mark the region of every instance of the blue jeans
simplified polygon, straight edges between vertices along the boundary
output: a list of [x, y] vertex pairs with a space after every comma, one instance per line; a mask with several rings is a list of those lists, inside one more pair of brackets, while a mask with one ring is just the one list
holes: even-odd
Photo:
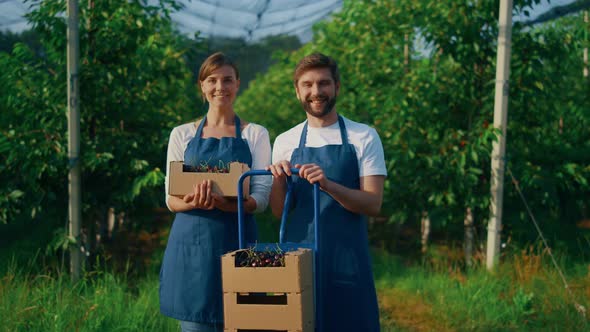
[[185, 321], [180, 321], [181, 331], [184, 332], [222, 332], [223, 330], [223, 324], [212, 324], [195, 322]]

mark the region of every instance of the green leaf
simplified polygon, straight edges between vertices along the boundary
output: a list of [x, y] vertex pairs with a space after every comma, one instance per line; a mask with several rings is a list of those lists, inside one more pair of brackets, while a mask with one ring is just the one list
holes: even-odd
[[470, 173], [474, 174], [479, 175], [483, 174], [483, 171], [482, 170], [478, 168], [470, 167], [469, 170]]
[[23, 192], [20, 190], [13, 190], [8, 196], [11, 200], [15, 201], [24, 196], [24, 192]]
[[472, 159], [474, 163], [478, 163], [479, 162], [479, 158], [477, 153], [473, 150], [471, 152], [471, 159]]

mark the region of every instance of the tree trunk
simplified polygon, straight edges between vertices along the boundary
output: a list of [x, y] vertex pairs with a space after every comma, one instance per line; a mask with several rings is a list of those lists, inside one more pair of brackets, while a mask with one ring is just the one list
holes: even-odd
[[424, 211], [422, 212], [421, 225], [421, 251], [424, 255], [427, 251], [428, 247], [428, 241], [431, 228], [431, 223], [429, 217], [428, 212]]
[[408, 73], [409, 71], [410, 47], [410, 41], [409, 34], [406, 33], [404, 36], [404, 69], [405, 73]]
[[473, 217], [472, 209], [468, 206], [465, 211], [464, 226], [464, 250], [466, 266], [471, 268], [472, 262], [474, 243], [475, 231]]
[[587, 37], [590, 32], [587, 30], [590, 30], [589, 19], [589, 13], [588, 11], [584, 11], [584, 19], [586, 31], [586, 46], [584, 47], [583, 54], [583, 60], [584, 64], [583, 71], [583, 75], [586, 79], [589, 75], [588, 60], [588, 37]]
[[119, 212], [119, 214], [117, 216], [117, 223], [119, 228], [121, 228], [123, 226], [125, 219], [125, 212], [121, 211], [123, 212]]
[[107, 223], [107, 237], [109, 240], [112, 239], [114, 227], [115, 225], [115, 209], [112, 207], [111, 206], [108, 210]]
[[562, 135], [563, 133], [564, 123], [562, 115], [559, 119], [559, 127], [558, 125], [559, 130], [559, 134]]
[[439, 47], [434, 58], [433, 69], [433, 75], [435, 76], [437, 75], [438, 67], [440, 61], [440, 57], [441, 57], [443, 53], [443, 49]]

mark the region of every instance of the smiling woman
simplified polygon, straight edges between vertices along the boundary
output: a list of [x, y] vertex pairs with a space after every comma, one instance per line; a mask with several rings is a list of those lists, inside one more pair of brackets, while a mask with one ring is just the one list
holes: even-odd
[[213, 71], [205, 80], [200, 82], [200, 86], [203, 93], [203, 96], [209, 104], [210, 108], [217, 108], [230, 107], [235, 99], [239, 86], [240, 81], [235, 77], [234, 70], [229, 66], [225, 66]]
[[222, 53], [217, 53], [211, 56], [211, 61], [204, 63], [199, 74], [199, 87], [201, 91], [203, 100], [209, 102], [209, 109], [215, 108], [219, 110], [223, 108], [231, 108], [240, 85], [239, 72], [236, 66], [232, 63], [226, 63], [214, 60], [222, 57]]
[[[166, 202], [170, 210], [176, 213], [168, 241], [160, 274], [160, 309], [163, 314], [180, 320], [182, 331], [221, 331], [223, 327], [223, 317], [220, 256], [228, 252], [238, 249], [237, 210], [237, 201], [228, 199], [214, 193], [210, 180], [194, 185], [194, 191], [181, 197], [166, 195]], [[200, 69], [198, 86], [208, 106], [207, 115], [203, 119], [176, 127], [172, 130], [168, 147], [168, 165], [173, 161], [182, 161], [186, 165], [194, 167], [205, 164], [214, 165], [236, 161], [246, 164], [252, 169], [260, 169], [270, 164], [270, 143], [268, 131], [260, 125], [243, 121], [235, 114], [233, 106], [240, 84], [238, 68], [228, 57], [221, 53], [215, 53], [205, 60]], [[264, 210], [268, 204], [271, 181], [270, 177], [257, 177], [251, 180], [250, 195], [243, 204], [248, 214], [246, 220], [246, 235], [248, 242], [255, 242], [256, 226], [252, 213]]]

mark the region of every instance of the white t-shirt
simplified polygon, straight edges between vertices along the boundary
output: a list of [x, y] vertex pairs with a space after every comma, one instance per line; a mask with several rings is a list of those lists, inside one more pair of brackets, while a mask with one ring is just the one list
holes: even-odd
[[[254, 123], [249, 123], [241, 132], [242, 138], [246, 140], [252, 155], [252, 165], [251, 169], [263, 169], [269, 165], [271, 160], [271, 151], [269, 134], [266, 128]], [[171, 161], [183, 161], [186, 148], [190, 141], [195, 137], [197, 128], [194, 121], [175, 127], [170, 134], [167, 155], [165, 184], [166, 202], [169, 209], [168, 200], [169, 196], [167, 192], [169, 177], [169, 166]], [[272, 176], [253, 176], [250, 180], [250, 195], [256, 202], [256, 212], [260, 212], [265, 210], [268, 204], [270, 191], [272, 180]]]
[[[353, 145], [355, 149], [358, 161], [359, 173], [359, 177], [375, 175], [387, 175], [382, 144], [378, 135], [375, 129], [364, 124], [353, 121], [343, 117], [346, 128], [349, 143]], [[303, 128], [306, 120], [291, 129], [278, 136], [275, 140], [273, 147], [272, 157], [273, 163], [283, 160], [290, 161], [293, 151], [298, 147]], [[315, 128], [308, 125], [308, 129], [306, 143], [306, 147], [319, 147], [332, 144], [342, 144], [339, 122], [338, 121], [329, 126], [320, 128]]]

